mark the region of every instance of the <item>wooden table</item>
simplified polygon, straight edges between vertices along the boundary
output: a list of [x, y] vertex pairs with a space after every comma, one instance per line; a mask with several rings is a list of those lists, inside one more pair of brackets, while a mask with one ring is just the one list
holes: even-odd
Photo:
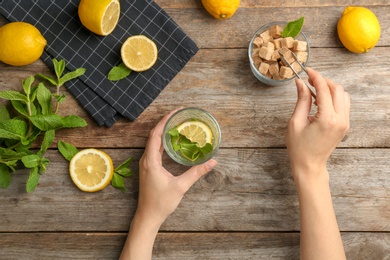
[[[211, 112], [218, 120], [222, 129], [222, 146], [216, 157], [219, 162], [217, 168], [194, 185], [186, 195], [176, 212], [164, 223], [155, 243], [154, 259], [299, 259], [299, 211], [297, 197], [290, 170], [284, 140], [286, 125], [296, 101], [296, 91], [293, 84], [283, 87], [269, 87], [262, 84], [251, 74], [247, 53], [249, 40], [258, 27], [273, 20], [295, 20], [301, 16], [305, 17], [304, 31], [310, 39], [311, 47], [310, 66], [343, 85], [351, 96], [351, 131], [329, 160], [333, 200], [348, 259], [390, 259], [390, 101], [390, 4], [388, 0], [358, 1], [336, 0], [314, 1], [302, 0], [284, 4], [269, 0], [260, 1], [242, 0], [240, 8], [232, 18], [224, 21], [215, 20], [203, 8], [200, 1], [157, 0], [158, 4], [172, 17], [197, 44], [200, 50], [138, 119], [134, 122], [120, 120], [111, 128], [98, 127], [68, 92], [67, 106], [62, 107], [62, 113], [80, 115], [89, 122], [87, 128], [57, 131], [56, 141], [61, 140], [75, 144], [80, 149], [90, 147], [103, 149], [112, 157], [116, 166], [130, 155], [135, 159], [131, 166], [135, 173], [126, 183], [127, 192], [123, 193], [110, 186], [98, 193], [88, 194], [77, 189], [69, 177], [67, 161], [57, 152], [56, 142], [46, 155], [51, 161], [46, 173], [41, 176], [39, 187], [31, 194], [24, 192], [28, 171], [20, 170], [14, 175], [10, 188], [0, 191], [0, 259], [117, 259], [124, 243], [129, 225], [136, 208], [138, 191], [138, 163], [150, 131], [163, 115], [182, 105], [201, 107]], [[378, 17], [382, 27], [382, 36], [377, 46], [368, 53], [356, 55], [343, 48], [337, 37], [336, 24], [344, 8], [352, 3], [369, 7]], [[41, 60], [24, 67], [13, 67], [0, 63], [0, 88], [21, 90], [21, 80], [35, 73], [51, 73]], [[165, 155], [164, 166], [176, 175], [188, 169], [175, 163]], [[0, 26], [7, 21], [1, 16]]]

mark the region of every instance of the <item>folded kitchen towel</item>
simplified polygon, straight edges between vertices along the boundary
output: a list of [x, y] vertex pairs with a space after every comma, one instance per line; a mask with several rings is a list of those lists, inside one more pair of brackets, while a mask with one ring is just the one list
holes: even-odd
[[[86, 68], [86, 74], [66, 84], [68, 89], [92, 117], [98, 125], [112, 126], [121, 116], [133, 121], [143, 112], [195, 54], [198, 50], [197, 46], [169, 16], [166, 12], [153, 1], [149, 0], [120, 0], [121, 12], [118, 24], [114, 31], [109, 35], [104, 37], [92, 33], [82, 26], [77, 13], [79, 0], [58, 1], [44, 0], [25, 1], [21, 0], [0, 0], [0, 13], [10, 21], [22, 21], [30, 23], [36, 26], [44, 36], [48, 43], [41, 58], [48, 66], [52, 68], [52, 59], [64, 59], [66, 63], [66, 71], [72, 71], [81, 67]], [[145, 35], [156, 43], [158, 50], [158, 60], [152, 68], [144, 72], [133, 72], [125, 79], [113, 82], [106, 78], [111, 68], [121, 63], [120, 50], [123, 43], [128, 37], [140, 34]]]

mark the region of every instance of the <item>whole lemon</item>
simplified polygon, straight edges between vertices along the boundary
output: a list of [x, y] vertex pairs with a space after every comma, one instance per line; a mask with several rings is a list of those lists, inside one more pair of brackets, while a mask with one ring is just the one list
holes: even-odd
[[235, 13], [238, 8], [240, 4], [240, 0], [202, 0], [202, 3], [207, 12], [211, 14], [214, 18], [222, 20], [225, 19], [230, 18]]
[[40, 58], [47, 43], [46, 39], [42, 35], [38, 29], [34, 26], [28, 23], [22, 22], [12, 22], [5, 25], [0, 28], [0, 61], [13, 66], [22, 66], [30, 64], [34, 62]]
[[367, 52], [376, 45], [379, 40], [381, 31], [379, 22], [375, 14], [370, 10], [364, 7], [359, 7], [349, 6], [345, 8], [345, 9], [338, 22], [337, 27], [338, 34], [339, 38], [344, 46], [350, 51], [356, 53], [362, 53]]

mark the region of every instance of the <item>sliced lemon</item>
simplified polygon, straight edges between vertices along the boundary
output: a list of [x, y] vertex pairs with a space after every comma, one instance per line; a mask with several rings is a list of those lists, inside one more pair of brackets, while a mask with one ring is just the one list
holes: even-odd
[[106, 36], [110, 34], [115, 28], [118, 22], [120, 14], [120, 5], [119, 0], [81, 0], [78, 8], [78, 12], [81, 23], [88, 29], [92, 32], [102, 36]]
[[112, 160], [109, 155], [108, 155], [102, 151], [95, 149], [86, 149], [79, 152], [75, 155], [71, 159], [69, 168], [70, 174], [72, 180], [78, 188], [84, 191], [89, 192], [95, 192], [101, 190], [107, 186], [111, 180], [113, 175], [114, 169]]
[[210, 129], [205, 123], [198, 121], [188, 121], [181, 124], [177, 127], [178, 132], [183, 135], [192, 142], [193, 142], [197, 143], [199, 147], [203, 147], [208, 143], [212, 144], [212, 137], [213, 137], [212, 133]]
[[134, 71], [139, 72], [144, 71], [150, 69], [154, 65], [156, 61], [158, 56], [158, 52], [156, 44], [150, 39], [143, 35], [136, 35], [128, 38], [123, 44], [121, 48], [121, 57], [124, 64], [129, 68]]

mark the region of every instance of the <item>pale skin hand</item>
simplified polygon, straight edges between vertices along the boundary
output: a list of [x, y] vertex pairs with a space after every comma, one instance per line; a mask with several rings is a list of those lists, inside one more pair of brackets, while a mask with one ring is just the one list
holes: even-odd
[[139, 162], [139, 190], [138, 206], [130, 227], [129, 233], [121, 254], [120, 259], [138, 260], [141, 259], [146, 260], [152, 258], [152, 254], [153, 244], [160, 227], [169, 215], [173, 213], [178, 206], [185, 193], [190, 189], [193, 184], [217, 165], [217, 161], [212, 159], [201, 165], [192, 167], [184, 173], [178, 176], [174, 176], [162, 166], [162, 157], [164, 150], [162, 143], [162, 135], [164, 126], [168, 119], [176, 111], [173, 111], [161, 120], [150, 133], [149, 139], [147, 143], [145, 151]]
[[350, 98], [348, 93], [344, 91], [343, 87], [328, 79], [323, 78], [319, 73], [312, 69], [308, 69], [309, 81], [316, 89], [317, 98], [315, 103], [318, 107], [315, 116], [310, 115], [312, 100], [311, 94], [301, 81], [297, 79], [298, 100], [294, 112], [289, 121], [286, 142], [291, 164], [294, 181], [297, 187], [300, 207], [301, 221], [301, 259], [346, 259], [345, 254], [336, 218], [333, 207], [329, 185], [329, 176], [326, 166], [328, 158], [345, 135], [349, 129]]

